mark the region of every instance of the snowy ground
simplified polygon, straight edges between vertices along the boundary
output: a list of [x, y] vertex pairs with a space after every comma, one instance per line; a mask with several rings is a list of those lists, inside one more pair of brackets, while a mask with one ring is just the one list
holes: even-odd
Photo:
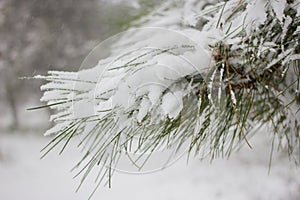
[[[111, 189], [100, 187], [93, 199], [101, 199], [105, 200], [112, 199], [150, 200], [154, 199], [161, 200], [193, 199], [214, 200], [300, 200], [300, 170], [296, 169], [294, 165], [281, 155], [277, 154], [274, 159], [271, 174], [268, 176], [268, 171], [269, 149], [266, 140], [259, 136], [251, 140], [254, 150], [251, 150], [246, 146], [237, 153], [233, 154], [229, 160], [221, 159], [216, 160], [211, 164], [207, 161], [191, 160], [187, 166], [184, 159], [179, 161], [163, 171], [151, 174], [143, 175], [132, 175], [117, 173], [114, 175]], [[43, 160], [39, 159], [40, 155], [39, 151], [43, 145], [45, 145], [49, 139], [34, 135], [28, 135], [22, 136], [19, 134], [7, 135], [9, 134], [0, 134], [0, 200], [34, 200], [38, 199], [49, 200], [63, 199], [66, 200], [80, 200], [87, 199], [94, 185], [91, 181], [85, 183], [82, 189], [77, 193], [74, 192], [79, 180], [71, 178], [73, 174], [69, 172], [72, 167], [79, 158], [77, 150], [72, 148], [62, 156], [58, 156], [54, 153], [50, 154]]]

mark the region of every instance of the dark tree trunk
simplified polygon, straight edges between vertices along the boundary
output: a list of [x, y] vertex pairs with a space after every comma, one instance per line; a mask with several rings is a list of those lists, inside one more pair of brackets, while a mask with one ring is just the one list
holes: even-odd
[[19, 127], [18, 110], [17, 107], [17, 103], [14, 95], [14, 91], [13, 88], [10, 83], [9, 80], [6, 80], [5, 83], [5, 90], [6, 94], [7, 104], [9, 107], [12, 119], [11, 127], [15, 129], [18, 129]]

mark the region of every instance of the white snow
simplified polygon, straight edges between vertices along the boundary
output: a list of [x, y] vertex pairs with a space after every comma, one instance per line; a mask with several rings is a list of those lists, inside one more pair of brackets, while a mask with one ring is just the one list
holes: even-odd
[[224, 70], [225, 66], [223, 62], [222, 65], [222, 66], [220, 70], [219, 84], [218, 93], [218, 101], [222, 100], [221, 99], [222, 89], [222, 82]]
[[269, 1], [276, 14], [277, 18], [282, 22], [284, 17], [284, 11], [286, 4], [286, 2], [281, 0], [273, 0]]
[[[264, 137], [268, 130], [261, 130], [250, 140], [253, 150], [245, 146], [238, 152], [233, 154], [229, 159], [217, 159], [211, 163], [207, 160], [202, 161], [192, 158], [187, 165], [184, 158], [162, 171], [150, 174], [133, 175], [120, 173], [115, 173], [112, 180], [112, 189], [100, 187], [92, 199], [112, 199], [151, 200], [155, 199], [160, 200], [170, 199], [175, 200], [187, 199], [192, 200], [204, 199], [215, 200], [251, 200], [255, 199], [268, 200], [298, 200], [300, 196], [300, 170], [295, 167], [293, 163], [281, 154], [275, 153], [270, 174], [268, 174], [268, 166], [271, 141]], [[73, 200], [80, 200], [87, 199], [94, 186], [93, 178], [86, 181], [77, 194], [75, 189], [80, 179], [72, 179], [74, 173], [69, 172], [79, 158], [79, 151], [74, 143], [64, 154], [60, 156], [53, 152], [41, 160], [39, 151], [50, 139], [31, 135], [23, 135], [16, 134], [10, 135], [1, 133], [0, 138], [0, 199], [6, 200], [29, 199], [35, 199], [52, 200], [56, 199]]]
[[180, 112], [182, 110], [183, 106], [182, 98], [183, 94], [181, 91], [178, 91], [173, 93], [169, 92], [164, 95], [162, 99], [162, 104], [161, 106], [166, 115], [167, 115], [171, 118], [176, 118]]
[[234, 91], [232, 90], [230, 90], [230, 94], [233, 105], [234, 104], [235, 106], [237, 102]]
[[143, 97], [140, 107], [139, 112], [137, 116], [137, 118], [138, 122], [141, 122], [148, 112], [151, 105], [148, 99], [144, 98]]

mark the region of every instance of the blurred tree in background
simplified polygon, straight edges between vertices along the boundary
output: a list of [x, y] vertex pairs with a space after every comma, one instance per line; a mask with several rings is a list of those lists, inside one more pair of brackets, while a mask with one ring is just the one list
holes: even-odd
[[0, 129], [9, 126], [14, 129], [24, 125], [22, 122], [19, 112], [27, 107], [28, 103], [38, 99], [41, 95], [39, 89], [40, 81], [30, 81], [24, 82], [17, 77], [32, 76], [38, 74], [43, 74], [49, 70], [56, 70], [73, 71], [78, 69], [83, 59], [92, 48], [101, 41], [113, 34], [117, 33], [127, 27], [131, 21], [147, 13], [158, 1], [122, 1], [88, 0], [84, 1], [74, 0], [2, 0], [0, 3], [0, 38], [1, 42], [0, 47], [0, 107], [3, 112], [0, 113]]

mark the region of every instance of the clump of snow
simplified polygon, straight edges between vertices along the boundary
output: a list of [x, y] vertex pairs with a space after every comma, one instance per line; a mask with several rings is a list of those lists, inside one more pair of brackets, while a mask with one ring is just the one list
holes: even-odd
[[271, 0], [270, 2], [269, 0], [269, 2], [274, 10], [275, 14], [276, 12], [276, 17], [282, 22], [284, 18], [284, 10], [286, 6], [286, 2], [284, 1]]
[[237, 102], [234, 91], [232, 90], [230, 90], [230, 94], [233, 105], [234, 104], [235, 106]]
[[166, 114], [171, 118], [176, 118], [181, 111], [183, 107], [182, 97], [183, 93], [181, 91], [177, 91], [173, 93], [169, 92], [163, 96], [162, 101], [162, 108], [165, 113]]

